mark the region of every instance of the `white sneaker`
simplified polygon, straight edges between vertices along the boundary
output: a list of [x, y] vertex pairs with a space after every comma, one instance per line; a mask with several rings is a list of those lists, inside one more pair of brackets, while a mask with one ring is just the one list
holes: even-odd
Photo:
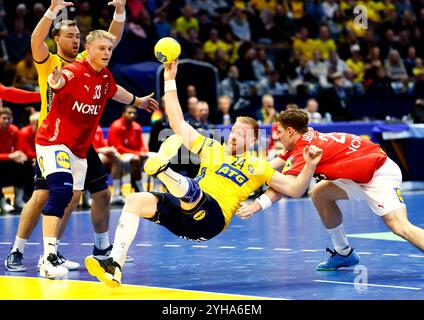
[[[57, 254], [58, 260], [60, 265], [64, 267], [68, 270], [70, 271], [77, 270], [80, 266], [80, 264], [76, 262], [71, 261], [67, 259], [59, 252], [57, 252]], [[40, 267], [43, 261], [43, 255], [41, 255], [38, 261], [37, 268], [37, 270], [40, 270]]]
[[57, 255], [51, 253], [47, 258], [48, 259], [43, 259], [40, 267], [40, 271], [39, 272], [41, 277], [52, 279], [64, 277], [68, 274], [68, 269], [64, 268], [66, 267], [61, 266]]

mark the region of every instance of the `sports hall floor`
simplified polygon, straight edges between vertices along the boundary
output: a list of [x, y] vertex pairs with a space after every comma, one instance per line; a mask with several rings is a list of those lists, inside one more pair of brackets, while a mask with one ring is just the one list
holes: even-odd
[[[74, 212], [62, 241], [61, 251], [66, 256], [81, 263], [81, 270], [70, 272], [67, 280], [49, 280], [39, 278], [36, 269], [37, 260], [42, 250], [41, 225], [37, 226], [25, 250], [24, 262], [28, 269], [26, 273], [9, 273], [2, 266], [0, 274], [0, 299], [147, 299], [152, 300], [183, 299], [258, 299], [263, 298], [304, 300], [327, 299], [363, 299], [368, 300], [381, 299], [424, 300], [424, 254], [388, 231], [382, 221], [362, 202], [341, 202], [341, 207], [344, 212], [346, 230], [353, 245], [360, 253], [361, 265], [355, 269], [330, 272], [315, 272], [315, 265], [329, 256], [324, 247], [331, 245], [330, 238], [323, 228], [309, 198], [294, 200], [285, 200], [249, 220], [241, 220], [235, 217], [227, 230], [219, 236], [207, 242], [197, 243], [177, 238], [162, 227], [146, 221], [141, 222], [137, 236], [129, 252], [135, 261], [125, 265], [123, 272], [123, 286], [112, 290], [88, 275], [83, 263], [85, 256], [91, 253], [93, 241], [89, 212], [85, 211]], [[8, 253], [17, 228], [18, 216], [0, 216], [0, 256], [4, 259]], [[411, 222], [424, 228], [424, 192], [404, 193]], [[111, 241], [120, 214], [120, 210], [113, 210], [111, 221]]]

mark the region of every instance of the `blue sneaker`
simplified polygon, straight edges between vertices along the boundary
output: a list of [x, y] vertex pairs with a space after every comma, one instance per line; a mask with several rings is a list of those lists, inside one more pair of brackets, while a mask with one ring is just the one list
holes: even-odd
[[[91, 255], [98, 259], [107, 259], [112, 251], [113, 246], [112, 244], [107, 248], [102, 250], [98, 249], [94, 244], [94, 247]], [[126, 260], [125, 261], [126, 263], [130, 263], [134, 261], [134, 258], [131, 256], [126, 256]]]
[[332, 254], [331, 255], [328, 259], [327, 261], [324, 261], [319, 264], [316, 268], [317, 271], [334, 271], [341, 267], [349, 267], [357, 265], [359, 262], [360, 258], [359, 256], [353, 248], [351, 248], [351, 250], [347, 256], [343, 256], [337, 253], [336, 250], [332, 250], [328, 248], [326, 248], [327, 253], [328, 252]]

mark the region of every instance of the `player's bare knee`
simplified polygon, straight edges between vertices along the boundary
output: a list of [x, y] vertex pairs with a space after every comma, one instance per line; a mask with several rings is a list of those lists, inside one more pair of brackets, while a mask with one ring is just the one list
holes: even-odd
[[135, 214], [140, 217], [152, 217], [155, 213], [157, 209], [157, 205], [158, 199], [152, 194], [148, 192], [141, 192], [137, 193], [133, 193], [127, 196], [126, 202], [124, 206], [123, 211], [129, 212]]
[[47, 202], [49, 194], [48, 190], [37, 190], [35, 191], [34, 191], [32, 196], [31, 199], [30, 204], [32, 207], [34, 211], [42, 212], [40, 211], [43, 209]]
[[105, 189], [92, 194], [92, 199], [94, 202], [101, 203], [106, 202], [104, 203], [109, 203], [111, 198], [111, 192], [108, 187]]

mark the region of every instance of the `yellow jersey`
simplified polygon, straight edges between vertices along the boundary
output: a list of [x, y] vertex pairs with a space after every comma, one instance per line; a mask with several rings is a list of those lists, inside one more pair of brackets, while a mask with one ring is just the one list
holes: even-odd
[[[39, 87], [41, 98], [41, 106], [39, 119], [38, 123], [39, 127], [45, 118], [50, 109], [53, 98], [53, 92], [49, 85], [47, 80], [49, 75], [56, 67], [60, 68], [63, 64], [65, 65], [71, 63], [65, 60], [56, 54], [49, 53], [49, 55], [44, 61], [40, 62], [34, 61], [38, 74], [38, 79]], [[84, 51], [76, 56], [77, 61], [85, 59], [87, 56], [87, 51]]]
[[225, 219], [225, 225], [227, 226], [241, 203], [248, 198], [250, 194], [264, 184], [268, 184], [275, 171], [272, 167], [266, 160], [255, 157], [248, 151], [240, 155], [228, 155], [224, 153], [225, 145], [220, 144], [218, 141], [199, 135], [194, 142], [190, 150], [194, 153], [198, 154], [201, 160], [198, 174], [196, 178], [202, 191], [206, 192], [217, 201], [221, 208]]

